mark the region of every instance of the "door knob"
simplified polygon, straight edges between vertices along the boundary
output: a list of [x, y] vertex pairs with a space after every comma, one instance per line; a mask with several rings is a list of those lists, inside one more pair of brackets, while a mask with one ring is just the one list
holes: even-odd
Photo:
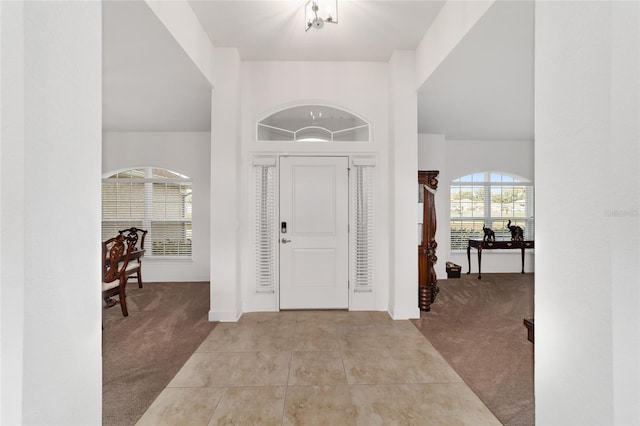
[[281, 241], [284, 244], [291, 242], [291, 240], [284, 238], [282, 238]]

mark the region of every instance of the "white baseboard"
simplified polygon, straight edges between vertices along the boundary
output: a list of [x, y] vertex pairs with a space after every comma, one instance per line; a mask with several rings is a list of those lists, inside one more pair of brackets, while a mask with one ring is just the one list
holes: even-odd
[[405, 308], [394, 310], [390, 308], [389, 313], [391, 315], [392, 319], [397, 320], [420, 319], [420, 310], [417, 306], [413, 308]]
[[242, 316], [242, 312], [228, 311], [227, 312], [215, 311], [209, 310], [208, 317], [209, 321], [226, 322], [237, 322], [240, 318]]

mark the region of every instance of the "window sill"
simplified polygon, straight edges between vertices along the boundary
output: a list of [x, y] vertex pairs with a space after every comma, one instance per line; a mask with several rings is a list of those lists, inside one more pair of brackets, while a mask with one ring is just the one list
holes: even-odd
[[146, 256], [142, 258], [144, 262], [163, 262], [180, 263], [184, 263], [193, 262], [193, 257], [188, 257], [166, 256]]

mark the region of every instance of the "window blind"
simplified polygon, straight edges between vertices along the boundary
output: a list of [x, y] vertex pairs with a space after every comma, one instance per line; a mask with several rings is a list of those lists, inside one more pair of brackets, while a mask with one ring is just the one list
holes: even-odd
[[261, 158], [254, 159], [255, 203], [255, 238], [256, 292], [275, 292], [276, 284], [276, 242], [277, 236], [276, 215], [275, 158]]
[[120, 172], [103, 180], [102, 193], [102, 236], [104, 240], [114, 236], [120, 230], [133, 227], [149, 230], [144, 244], [147, 251], [146, 256], [177, 257], [190, 257], [192, 253], [192, 183], [188, 177], [163, 169], [147, 167]]
[[353, 206], [355, 229], [353, 236], [354, 285], [354, 292], [373, 292], [374, 274], [374, 230], [375, 194], [374, 165], [370, 159], [354, 159], [354, 189]]

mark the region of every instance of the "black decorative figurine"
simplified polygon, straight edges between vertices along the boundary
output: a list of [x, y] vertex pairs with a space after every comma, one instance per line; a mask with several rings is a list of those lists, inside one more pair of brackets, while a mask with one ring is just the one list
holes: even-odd
[[523, 229], [519, 226], [512, 226], [511, 224], [511, 220], [509, 220], [507, 226], [511, 233], [511, 240], [514, 241], [520, 241], [524, 240], [523, 233]]
[[494, 231], [490, 228], [485, 227], [483, 223], [483, 228], [482, 228], [484, 232], [483, 241], [495, 241], [495, 235]]

